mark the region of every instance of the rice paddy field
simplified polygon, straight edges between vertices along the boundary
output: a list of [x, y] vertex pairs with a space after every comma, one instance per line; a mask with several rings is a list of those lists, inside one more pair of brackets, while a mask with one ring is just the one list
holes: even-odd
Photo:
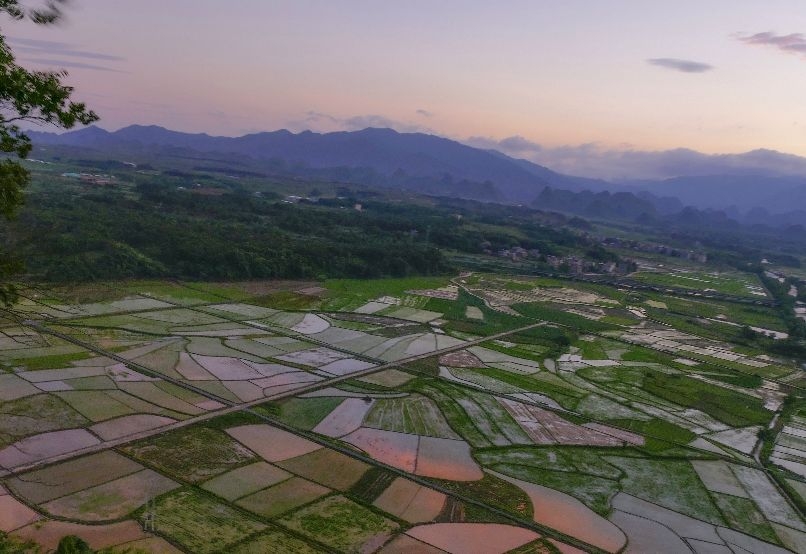
[[[774, 309], [737, 302], [623, 290], [605, 285], [530, 277], [466, 274], [455, 278], [219, 284], [142, 282], [97, 284], [42, 293], [24, 290], [16, 314], [0, 323], [0, 548], [8, 537], [52, 551], [62, 536], [79, 535], [94, 549], [115, 552], [359, 552], [370, 553], [695, 552], [806, 552], [806, 410], [798, 383], [801, 370], [791, 360], [735, 344], [730, 336], [679, 323], [693, 316], [780, 331], [786, 330]], [[726, 295], [762, 298], [754, 275], [676, 272], [634, 276], [661, 286], [712, 289]]]

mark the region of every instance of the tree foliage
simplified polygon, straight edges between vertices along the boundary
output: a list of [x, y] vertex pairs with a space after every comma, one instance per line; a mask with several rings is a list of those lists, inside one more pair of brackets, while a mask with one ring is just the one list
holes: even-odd
[[[32, 147], [31, 140], [22, 127], [23, 123], [51, 125], [68, 130], [78, 124], [89, 124], [97, 120], [98, 116], [83, 104], [71, 100], [73, 88], [64, 84], [62, 80], [67, 74], [63, 71], [32, 71], [18, 65], [11, 49], [6, 42], [5, 37], [0, 32], [0, 153], [4, 158], [0, 163], [0, 217], [10, 220], [24, 200], [23, 190], [30, 180], [30, 174], [17, 160], [27, 157]], [[0, 0], [0, 15], [4, 14], [14, 20], [28, 19], [37, 24], [46, 25], [56, 22], [62, 16], [62, 8], [67, 0], [48, 0], [33, 8], [27, 7], [19, 0]], [[0, 305], [9, 305], [15, 297], [14, 287], [6, 281], [11, 274], [19, 269], [20, 265], [11, 252], [0, 251]]]

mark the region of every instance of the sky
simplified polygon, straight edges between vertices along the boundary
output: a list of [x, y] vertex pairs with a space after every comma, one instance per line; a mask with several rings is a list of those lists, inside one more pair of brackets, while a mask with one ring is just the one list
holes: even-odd
[[358, 129], [371, 126], [428, 132], [559, 167], [567, 171], [611, 177], [626, 176], [635, 153], [668, 153], [683, 148], [709, 154], [737, 153], [764, 148], [806, 157], [806, 8], [800, 0], [724, 0], [662, 2], [658, 0], [405, 0], [73, 0], [62, 23], [50, 27], [0, 20], [0, 27], [25, 67], [66, 69], [77, 96], [102, 116], [99, 126], [112, 130], [131, 124], [156, 124], [176, 130], [233, 136], [275, 129], [327, 131]]

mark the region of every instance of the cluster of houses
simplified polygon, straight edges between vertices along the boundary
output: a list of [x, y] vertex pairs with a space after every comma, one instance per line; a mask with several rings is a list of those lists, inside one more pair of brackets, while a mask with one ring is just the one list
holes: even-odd
[[680, 249], [661, 244], [644, 243], [640, 241], [623, 239], [616, 237], [605, 237], [600, 239], [601, 245], [615, 248], [628, 249], [641, 252], [658, 254], [670, 257], [680, 258], [701, 263], [705, 263], [709, 260], [706, 253], [701, 251]]
[[85, 173], [66, 172], [61, 175], [62, 177], [79, 180], [85, 184], [97, 186], [112, 186], [116, 184], [116, 177], [109, 175], [105, 175]]
[[626, 274], [636, 271], [636, 266], [635, 262], [628, 260], [621, 260], [617, 262], [611, 261], [604, 262], [589, 260], [572, 255], [563, 257], [553, 256], [547, 256], [546, 261], [552, 268], [559, 271], [566, 272], [576, 275], [591, 273], [604, 274]]
[[572, 255], [566, 256], [559, 256], [549, 255], [542, 257], [539, 249], [528, 249], [518, 246], [493, 251], [488, 242], [482, 244], [482, 251], [488, 255], [495, 256], [516, 262], [528, 260], [535, 261], [544, 261], [555, 270], [576, 275], [588, 273], [611, 274], [624, 274], [635, 271], [635, 263], [631, 261], [607, 262], [601, 262], [589, 260]]
[[[530, 258], [535, 260], [539, 259], [541, 254], [538, 249], [525, 249], [519, 246], [514, 246], [516, 247], [501, 249], [495, 252], [496, 256], [509, 259], [513, 261], [521, 261]], [[483, 243], [482, 248], [484, 254], [493, 255], [493, 252], [489, 246], [489, 243]]]

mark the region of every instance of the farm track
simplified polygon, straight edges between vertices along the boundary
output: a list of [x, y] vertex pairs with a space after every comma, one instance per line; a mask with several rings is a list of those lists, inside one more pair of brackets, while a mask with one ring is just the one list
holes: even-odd
[[[140, 440], [207, 421], [218, 417], [240, 412], [245, 412], [273, 426], [365, 463], [388, 471], [467, 504], [476, 506], [505, 519], [518, 526], [528, 528], [546, 537], [553, 538], [589, 552], [604, 553], [601, 549], [537, 523], [521, 519], [506, 511], [440, 486], [428, 480], [383, 463], [307, 431], [303, 431], [252, 409], [267, 402], [280, 400], [331, 386], [349, 380], [394, 368], [400, 368], [400, 365], [437, 355], [441, 355], [544, 325], [543, 323], [536, 323], [433, 352], [417, 355], [394, 362], [385, 362], [377, 367], [329, 379], [291, 391], [245, 403], [237, 404], [182, 381], [165, 375], [71, 336], [46, 327], [35, 321], [21, 319], [20, 323], [41, 333], [50, 334], [102, 356], [108, 357], [137, 371], [153, 377], [157, 377], [227, 406], [223, 409], [193, 417], [161, 428], [139, 433], [62, 455], [56, 456], [16, 468], [12, 471], [0, 470], [0, 477], [12, 476], [56, 463], [115, 448]], [[295, 338], [304, 338], [303, 334], [287, 333]], [[325, 342], [320, 345], [331, 347]]]

